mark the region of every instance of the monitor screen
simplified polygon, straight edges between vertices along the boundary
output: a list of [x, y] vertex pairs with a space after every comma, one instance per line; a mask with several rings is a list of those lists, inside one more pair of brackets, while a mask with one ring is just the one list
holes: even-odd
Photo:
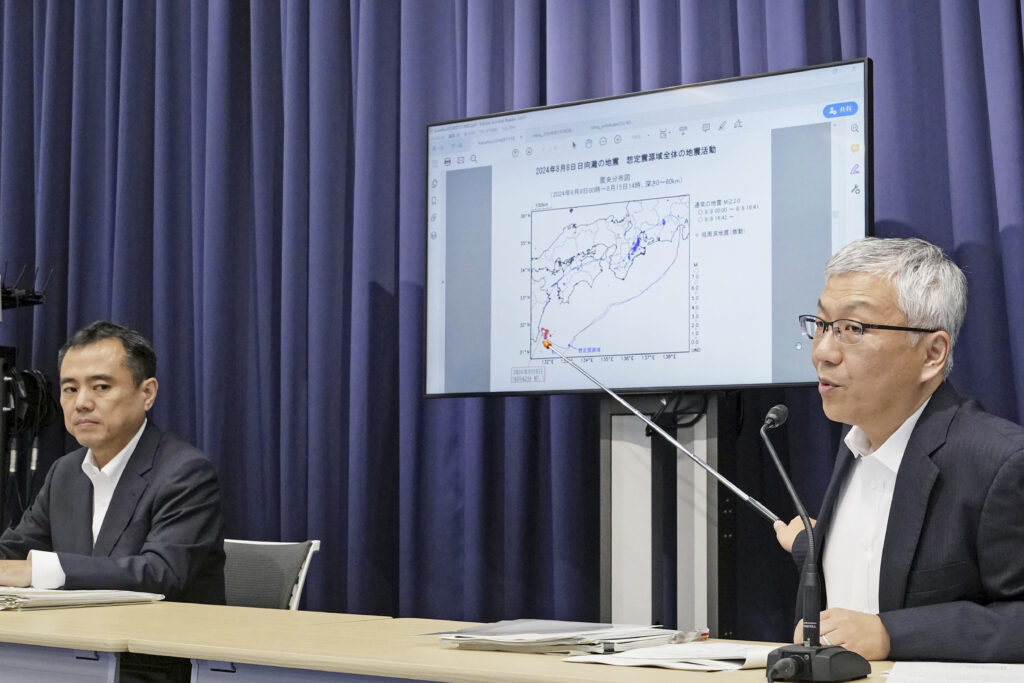
[[870, 60], [855, 61], [428, 125], [425, 359], [426, 396], [540, 393], [598, 390], [587, 378], [544, 346], [545, 340], [608, 386], [627, 391], [790, 385], [816, 382], [808, 340], [802, 336], [796, 316], [815, 312], [826, 259], [844, 244], [869, 234], [871, 221]]

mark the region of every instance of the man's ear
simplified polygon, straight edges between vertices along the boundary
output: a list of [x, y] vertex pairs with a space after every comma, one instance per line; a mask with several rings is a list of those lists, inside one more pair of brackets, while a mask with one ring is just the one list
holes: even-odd
[[143, 381], [140, 387], [144, 394], [144, 407], [147, 412], [153, 407], [158, 390], [158, 382], [154, 376]]
[[941, 330], [936, 332], [925, 335], [920, 343], [924, 345], [925, 358], [921, 378], [923, 382], [929, 382], [937, 376], [943, 376], [947, 360], [951, 351], [951, 339], [947, 332]]

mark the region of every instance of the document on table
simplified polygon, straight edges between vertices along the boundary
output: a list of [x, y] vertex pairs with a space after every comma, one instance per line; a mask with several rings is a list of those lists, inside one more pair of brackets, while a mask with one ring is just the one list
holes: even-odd
[[617, 652], [628, 649], [667, 643], [674, 639], [707, 637], [707, 629], [691, 634], [684, 634], [654, 626], [614, 624], [533, 619], [518, 619], [501, 621], [454, 631], [423, 635], [439, 635], [443, 640], [456, 643], [460, 649], [491, 650], [538, 653], [607, 652]]
[[887, 683], [960, 683], [965, 680], [974, 683], [1007, 683], [1024, 681], [1024, 664], [974, 663], [928, 662], [897, 662], [888, 674]]
[[0, 586], [0, 610], [19, 610], [123, 604], [155, 602], [163, 599], [164, 595], [142, 592], [115, 590], [74, 590], [27, 588], [13, 588]]
[[669, 644], [642, 648], [611, 654], [590, 655], [567, 657], [565, 661], [573, 662], [606, 664], [620, 666], [653, 666], [673, 669], [699, 671], [720, 671], [759, 668], [765, 668], [768, 654], [779, 646], [773, 645], [755, 645], [721, 642], [694, 642], [692, 643]]

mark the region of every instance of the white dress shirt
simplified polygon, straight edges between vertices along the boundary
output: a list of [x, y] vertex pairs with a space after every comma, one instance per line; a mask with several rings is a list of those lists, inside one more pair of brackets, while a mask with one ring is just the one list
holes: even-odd
[[[118, 482], [145, 429], [148, 420], [144, 420], [140, 429], [122, 450], [101, 469], [97, 466], [92, 449], [88, 450], [81, 466], [83, 472], [91, 481], [93, 488], [92, 536], [94, 545]], [[31, 550], [29, 554], [32, 564], [32, 586], [39, 588], [59, 588], [64, 585], [66, 577], [55, 552]]]
[[879, 612], [879, 587], [881, 559], [896, 477], [907, 445], [914, 428], [930, 398], [877, 449], [872, 450], [863, 431], [855, 425], [845, 437], [845, 442], [855, 457], [836, 501], [834, 515], [825, 540], [822, 565], [825, 580], [828, 608], [842, 608], [875, 614]]

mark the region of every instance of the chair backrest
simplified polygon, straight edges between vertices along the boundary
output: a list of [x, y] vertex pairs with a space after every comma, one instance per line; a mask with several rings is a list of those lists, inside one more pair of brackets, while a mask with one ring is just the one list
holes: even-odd
[[225, 589], [227, 605], [297, 610], [310, 560], [320, 546], [319, 540], [292, 543], [252, 541], [232, 539], [226, 539], [224, 544], [225, 556]]

